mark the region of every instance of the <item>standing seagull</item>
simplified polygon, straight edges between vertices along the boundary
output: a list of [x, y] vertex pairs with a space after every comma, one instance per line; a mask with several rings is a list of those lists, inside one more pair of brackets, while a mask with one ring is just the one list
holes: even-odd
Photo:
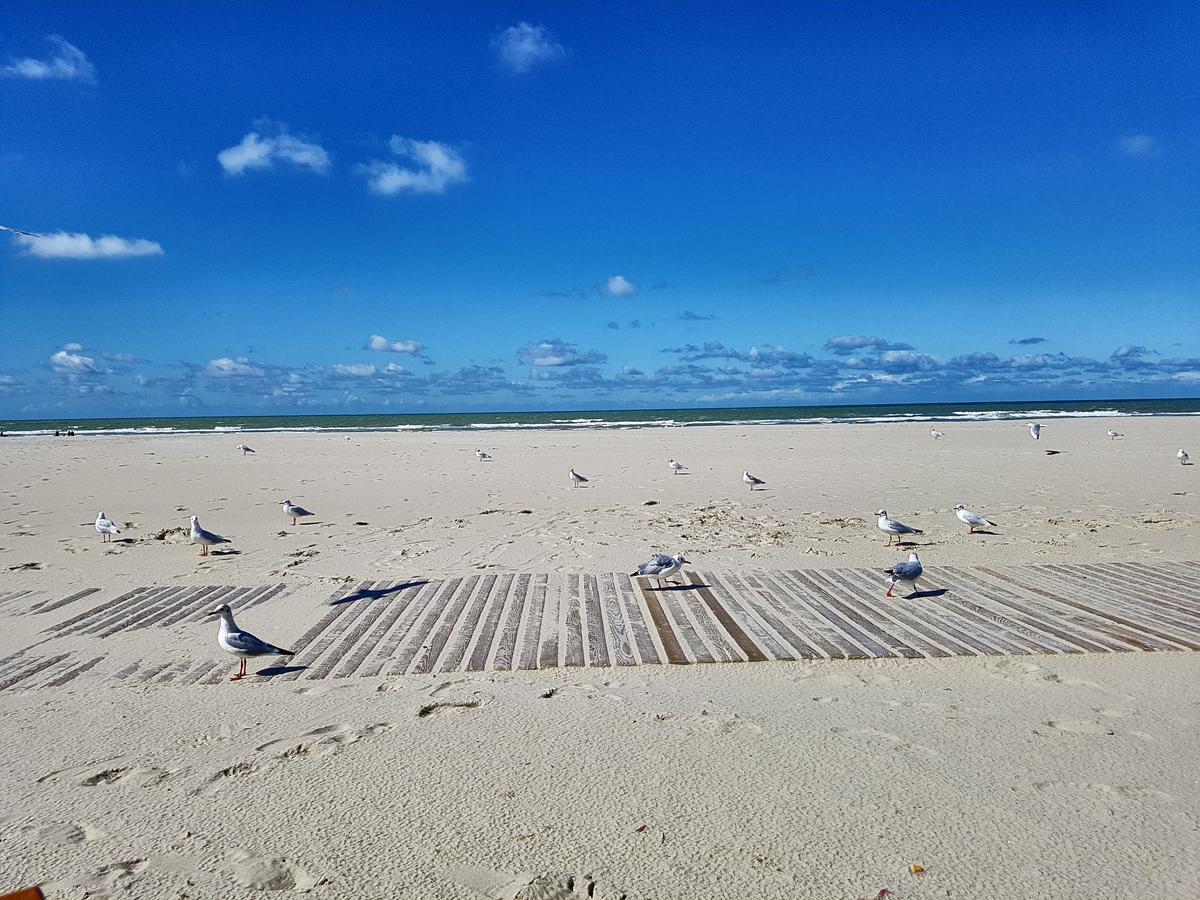
[[989, 520], [968, 509], [962, 504], [958, 504], [953, 508], [958, 519], [969, 527], [969, 534], [974, 534], [974, 527], [996, 527], [996, 523]]
[[475, 451], [477, 457], [479, 461], [487, 461], [493, 459], [490, 455], [484, 451], [480, 450]]
[[1177, 457], [1182, 465], [1189, 465], [1189, 454], [1182, 448], [1178, 450]]
[[1027, 423], [1027, 426], [1032, 437], [1036, 440], [1040, 440], [1040, 434], [1043, 426], [1039, 423]]
[[686, 466], [672, 459], [668, 459], [668, 466], [672, 469], [673, 475], [677, 475], [682, 471], [686, 470]]
[[190, 542], [194, 544], [198, 544], [202, 545], [202, 551], [201, 556], [209, 556], [209, 546], [225, 543], [231, 543], [228, 539], [206, 530], [201, 527], [198, 517], [194, 515], [191, 518], [191, 529]]
[[901, 536], [908, 534], [923, 534], [922, 530], [914, 528], [889, 517], [886, 510], [881, 510], [876, 513], [878, 517], [877, 527], [889, 536], [887, 545], [891, 546], [891, 540], [893, 536], [897, 538], [897, 546], [901, 546]]
[[911, 588], [911, 593], [917, 593], [917, 580], [923, 575], [923, 568], [916, 552], [910, 552], [908, 561], [895, 566], [885, 571], [890, 577], [888, 590], [886, 596], [893, 597], [892, 592], [897, 583], [903, 582], [909, 584]]
[[292, 656], [293, 652], [275, 646], [262, 640], [251, 633], [239, 629], [234, 620], [230, 606], [226, 604], [220, 604], [207, 615], [221, 617], [217, 642], [222, 649], [240, 658], [239, 672], [230, 680], [239, 680], [246, 675], [247, 658], [270, 655]]
[[1124, 437], [1123, 433], [1110, 429], [1107, 431], [1107, 435], [1110, 437], [1110, 441], [1120, 437]]
[[241, 451], [244, 455], [251, 454], [255, 454], [256, 451], [252, 448], [244, 444], [239, 443], [235, 449]]
[[98, 515], [95, 524], [96, 531], [101, 534], [103, 543], [111, 540], [112, 535], [120, 534], [121, 530], [109, 519], [102, 510]]
[[756, 485], [766, 484], [765, 481], [751, 474], [747, 471], [743, 471], [742, 481], [750, 486], [750, 491], [753, 491]]
[[577, 487], [580, 483], [587, 483], [589, 479], [581, 475], [571, 468], [569, 474], [573, 487]]
[[299, 517], [307, 517], [315, 514], [303, 507], [294, 504], [290, 499], [285, 499], [282, 503], [285, 515], [292, 517], [292, 525], [295, 526]]
[[935, 429], [931, 429], [930, 433], [932, 438], [939, 439], [945, 436], [945, 432]]
[[630, 577], [651, 577], [656, 576], [666, 580], [680, 571], [685, 563], [689, 562], [680, 554], [673, 555], [655, 554], [648, 562], [641, 564], [634, 573], [630, 573]]

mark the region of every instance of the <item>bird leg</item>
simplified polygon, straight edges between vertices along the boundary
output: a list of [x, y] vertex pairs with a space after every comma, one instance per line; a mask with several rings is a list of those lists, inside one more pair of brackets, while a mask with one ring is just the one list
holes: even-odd
[[229, 680], [233, 681], [239, 680], [246, 675], [247, 659], [241, 658], [238, 673]]
[[297, 522], [297, 520], [294, 516], [293, 518], [293, 526], [296, 526]]
[[893, 589], [895, 585], [895, 581], [891, 581], [889, 584], [888, 590], [885, 596], [889, 598], [893, 597]]
[[208, 546], [206, 545], [202, 545], [202, 552], [200, 555], [203, 557], [208, 555]]

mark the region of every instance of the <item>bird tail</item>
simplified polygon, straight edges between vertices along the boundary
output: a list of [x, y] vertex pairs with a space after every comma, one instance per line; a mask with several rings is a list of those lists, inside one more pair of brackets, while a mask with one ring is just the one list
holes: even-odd
[[281, 649], [282, 648], [277, 648], [277, 655], [282, 655], [291, 656], [295, 655], [294, 651]]
[[889, 575], [894, 575], [894, 570], [890, 568], [886, 570], [885, 569], [885, 573]]
[[912, 528], [912, 533], [917, 534], [924, 534], [923, 530], [914, 528], [913, 530]]
[[631, 573], [630, 572], [628, 577], [636, 577], [640, 575], [640, 572], [634, 571], [636, 572]]

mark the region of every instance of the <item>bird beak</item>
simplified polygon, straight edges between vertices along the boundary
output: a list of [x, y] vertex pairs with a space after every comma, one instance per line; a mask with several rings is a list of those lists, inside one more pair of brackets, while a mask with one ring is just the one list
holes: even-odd
[[204, 614], [208, 617], [218, 616], [221, 615], [221, 611], [217, 610], [212, 610]]

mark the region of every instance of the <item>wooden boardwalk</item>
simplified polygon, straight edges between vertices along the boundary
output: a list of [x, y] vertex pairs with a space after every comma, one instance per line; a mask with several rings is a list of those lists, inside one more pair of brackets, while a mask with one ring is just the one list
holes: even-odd
[[[442, 580], [414, 578], [364, 582], [338, 590], [308, 615], [305, 630], [289, 643], [296, 655], [255, 680], [283, 681], [447, 672], [809, 659], [926, 658], [1183, 650], [1200, 650], [1200, 600], [1191, 586], [1200, 574], [1200, 563], [1044, 565], [1007, 568], [928, 567], [920, 596], [885, 598], [886, 579], [878, 570], [851, 568], [723, 573], [687, 570], [685, 586], [668, 586], [655, 579], [632, 580], [622, 574], [479, 574]], [[227, 602], [240, 611], [275, 598], [283, 585], [250, 588], [216, 586], [137, 589], [51, 626], [47, 634], [103, 638], [123, 630], [199, 621], [216, 603]], [[0, 662], [0, 690], [67, 683], [105, 659], [99, 643], [95, 654], [55, 653], [50, 639]], [[147, 683], [215, 683], [227, 677], [234, 664], [206, 643], [190, 660], [141, 661], [109, 675], [110, 679]]]

